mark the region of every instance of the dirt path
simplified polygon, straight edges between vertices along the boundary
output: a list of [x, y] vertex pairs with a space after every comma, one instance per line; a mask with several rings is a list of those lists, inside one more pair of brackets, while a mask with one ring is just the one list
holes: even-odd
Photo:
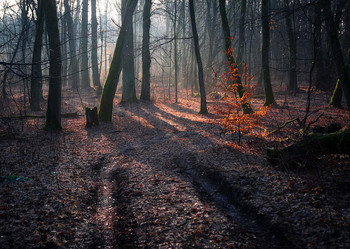
[[[50, 133], [41, 130], [42, 120], [28, 120], [25, 131], [19, 135], [3, 136], [1, 142], [1, 176], [14, 176], [1, 178], [0, 186], [1, 190], [0, 223], [1, 227], [0, 248], [299, 248], [326, 248], [333, 245], [340, 245], [345, 248], [348, 242], [347, 217], [342, 209], [347, 197], [338, 202], [339, 207], [333, 209], [327, 196], [316, 192], [317, 182], [305, 182], [308, 175], [304, 176], [272, 169], [266, 165], [258, 147], [266, 147], [267, 143], [253, 137], [243, 149], [232, 149], [220, 135], [220, 130], [214, 115], [197, 116], [195, 102], [185, 101], [179, 104], [165, 103], [140, 103], [115, 106], [113, 123], [86, 129], [84, 117], [64, 120], [64, 132]], [[323, 209], [325, 205], [332, 209], [331, 218]], [[72, 98], [69, 105], [74, 105], [78, 99]], [[330, 230], [320, 232], [325, 226]], [[310, 188], [312, 193], [303, 191]], [[317, 202], [317, 210], [313, 205]], [[70, 111], [68, 104], [66, 111]]]

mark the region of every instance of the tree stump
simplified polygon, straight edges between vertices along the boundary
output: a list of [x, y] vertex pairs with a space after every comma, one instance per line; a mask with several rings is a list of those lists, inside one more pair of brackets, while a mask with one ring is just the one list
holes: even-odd
[[88, 128], [90, 127], [99, 125], [99, 123], [97, 111], [97, 107], [95, 107], [91, 109], [87, 107], [85, 108], [86, 114], [86, 127]]

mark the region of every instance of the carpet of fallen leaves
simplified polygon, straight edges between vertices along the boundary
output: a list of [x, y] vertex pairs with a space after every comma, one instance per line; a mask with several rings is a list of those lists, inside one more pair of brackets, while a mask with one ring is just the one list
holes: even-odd
[[[237, 145], [235, 136], [223, 135], [219, 123], [220, 116], [215, 114], [215, 107], [220, 104], [220, 99], [208, 99], [210, 115], [198, 115], [199, 98], [181, 98], [178, 103], [162, 100], [163, 93], [159, 91], [157, 100], [150, 103], [119, 104], [116, 97], [112, 123], [103, 123], [96, 127], [86, 129], [84, 116], [63, 119], [63, 132], [49, 132], [42, 130], [44, 119], [37, 118], [17, 119], [0, 119], [0, 248], [350, 248], [350, 157], [345, 155], [327, 156], [292, 169], [284, 167], [283, 162], [279, 165], [269, 165], [265, 159], [266, 148], [287, 146], [286, 136], [296, 140], [298, 128], [294, 123], [271, 136], [265, 135], [290, 118], [303, 117], [306, 101], [305, 88], [295, 97], [286, 97], [281, 90], [276, 99], [280, 106], [268, 111], [261, 124], [243, 138], [242, 144]], [[320, 111], [309, 119], [314, 120], [319, 113], [325, 113], [315, 125], [324, 125], [339, 121], [345, 128], [349, 128], [349, 117], [347, 111], [326, 107], [327, 95], [315, 91], [312, 95], [312, 109]], [[64, 90], [63, 113], [76, 112], [83, 114], [78, 95], [70, 90]], [[241, 214], [248, 218], [249, 222], [231, 213], [230, 208], [221, 206], [216, 193], [221, 194], [234, 203]], [[10, 102], [1, 103], [3, 111], [2, 117], [19, 115]], [[99, 99], [86, 91], [82, 96], [84, 103], [93, 106], [98, 104]], [[253, 107], [262, 106], [263, 98], [253, 98]], [[39, 112], [32, 115], [45, 115]]]

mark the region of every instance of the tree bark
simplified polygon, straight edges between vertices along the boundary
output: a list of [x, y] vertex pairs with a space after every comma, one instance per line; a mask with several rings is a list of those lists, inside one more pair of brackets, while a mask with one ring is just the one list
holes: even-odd
[[269, 14], [269, 0], [262, 0], [262, 8], [261, 12], [262, 16], [261, 18], [262, 22], [262, 33], [263, 37], [262, 48], [262, 74], [265, 93], [265, 101], [264, 106], [268, 106], [276, 104], [273, 93], [272, 88], [270, 74], [269, 66], [270, 48], [270, 44], [269, 19], [270, 21]]
[[89, 68], [88, 43], [88, 7], [89, 1], [87, 0], [83, 0], [82, 5], [82, 14], [81, 35], [81, 81], [82, 79], [81, 85], [83, 88], [88, 89], [90, 88], [90, 76], [89, 72], [90, 72]]
[[287, 30], [289, 46], [289, 79], [288, 90], [289, 94], [295, 96], [297, 91], [297, 78], [296, 65], [297, 67], [296, 60], [297, 48], [296, 44], [295, 33], [292, 24], [292, 17], [291, 19], [292, 14], [289, 7], [290, 0], [284, 0], [284, 2], [286, 13], [285, 18]]
[[42, 93], [41, 89], [42, 85], [41, 83], [42, 79], [41, 64], [42, 40], [42, 36], [44, 31], [44, 10], [42, 6], [42, 0], [38, 0], [38, 14], [36, 22], [36, 29], [32, 60], [31, 85], [31, 91], [30, 106], [32, 111], [40, 111], [40, 101], [42, 97]]
[[[123, 50], [123, 74], [122, 78], [123, 82], [122, 94], [122, 98], [121, 102], [133, 102], [137, 100], [136, 96], [135, 81], [135, 76], [134, 55], [133, 32], [133, 23], [132, 21], [129, 23], [127, 23], [127, 28], [128, 30], [125, 42], [125, 47]], [[127, 0], [122, 0], [122, 16], [126, 15], [126, 8]], [[124, 16], [123, 19], [124, 21]]]
[[326, 0], [321, 0], [323, 4], [323, 8], [324, 12], [323, 12], [326, 24], [327, 33], [330, 40], [331, 47], [333, 55], [335, 60], [338, 73], [339, 81], [342, 89], [344, 93], [344, 95], [347, 105], [348, 110], [350, 111], [350, 82], [349, 73], [345, 64], [341, 49], [337, 30], [334, 23], [332, 11], [331, 10], [330, 1]]
[[61, 62], [61, 49], [60, 45], [58, 24], [56, 0], [45, 0], [42, 1], [45, 12], [45, 17], [47, 33], [48, 33], [49, 43], [50, 56], [49, 60], [50, 64], [49, 73], [49, 86], [48, 103], [46, 117], [45, 129], [50, 130], [61, 130]]
[[[239, 71], [233, 55], [233, 50], [231, 45], [231, 41], [230, 30], [227, 18], [226, 11], [225, 0], [219, 0], [219, 8], [222, 21], [222, 27], [224, 35], [225, 47], [225, 51], [229, 65], [235, 70]], [[239, 73], [238, 73], [236, 77], [236, 82], [232, 82], [232, 84], [237, 84], [237, 91], [240, 98], [242, 98], [245, 92]], [[242, 99], [241, 103], [242, 109], [244, 114], [249, 114], [253, 113], [253, 110], [250, 104], [246, 99]]]
[[241, 3], [241, 13], [239, 23], [239, 41], [237, 57], [237, 63], [239, 68], [241, 72], [243, 71], [242, 62], [243, 62], [242, 60], [244, 51], [245, 39], [245, 25], [246, 7], [246, 0], [242, 0]]
[[149, 47], [150, 45], [150, 32], [151, 18], [150, 20], [151, 12], [152, 0], [145, 0], [144, 8], [143, 13], [143, 31], [142, 52], [142, 86], [140, 99], [148, 101], [150, 101], [150, 74], [151, 60]]
[[112, 122], [113, 101], [117, 87], [120, 74], [122, 67], [122, 51], [125, 45], [125, 41], [127, 34], [130, 30], [128, 27], [132, 22], [133, 13], [136, 7], [138, 0], [128, 0], [126, 4], [125, 10], [125, 14], [123, 18], [122, 26], [119, 33], [111, 64], [103, 90], [100, 102], [99, 115], [99, 119], [102, 121]]
[[91, 0], [91, 62], [92, 70], [93, 86], [98, 90], [96, 91], [100, 93], [102, 89], [100, 81], [100, 78], [98, 64], [98, 45], [97, 34], [98, 36], [97, 30], [98, 22], [97, 24], [96, 9], [96, 0]]
[[189, 0], [189, 6], [191, 22], [193, 38], [194, 44], [195, 52], [198, 68], [198, 76], [200, 89], [201, 99], [201, 104], [199, 114], [204, 114], [208, 113], [206, 99], [205, 86], [204, 81], [203, 66], [200, 54], [199, 43], [198, 35], [197, 31], [195, 18], [194, 5], [193, 0]]
[[80, 78], [78, 62], [76, 54], [76, 40], [75, 42], [76, 37], [75, 33], [75, 29], [72, 16], [71, 9], [69, 4], [69, 0], [64, 0], [65, 14], [66, 19], [67, 23], [68, 35], [69, 42], [70, 60], [70, 75], [71, 73], [70, 81], [69, 85], [74, 89], [78, 89], [80, 82]]

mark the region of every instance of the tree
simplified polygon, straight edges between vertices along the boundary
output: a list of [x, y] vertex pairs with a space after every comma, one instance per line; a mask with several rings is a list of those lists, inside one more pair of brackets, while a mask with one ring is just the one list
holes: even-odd
[[42, 6], [42, 0], [38, 0], [38, 8], [36, 24], [36, 31], [34, 44], [32, 61], [31, 80], [31, 91], [30, 106], [32, 111], [40, 111], [40, 99], [42, 98], [41, 83], [42, 78], [41, 65], [42, 40], [42, 37], [44, 29], [44, 10]]
[[87, 0], [83, 0], [82, 5], [82, 14], [81, 35], [81, 81], [82, 79], [81, 85], [83, 88], [88, 89], [90, 88], [90, 80], [89, 69], [88, 42], [88, 7], [89, 1]]
[[348, 110], [350, 111], [350, 80], [349, 73], [347, 69], [341, 49], [337, 29], [336, 29], [331, 8], [330, 1], [326, 0], [321, 0], [323, 7], [323, 11], [324, 17], [326, 24], [327, 33], [330, 41], [331, 48], [336, 65], [340, 84], [343, 91], [344, 95], [347, 105]]
[[56, 1], [54, 0], [44, 0], [42, 2], [45, 13], [46, 30], [48, 34], [49, 42], [49, 60], [50, 64], [49, 73], [49, 89], [47, 110], [46, 117], [45, 129], [52, 130], [61, 130], [61, 62], [61, 51], [59, 35], [58, 23]]
[[240, 69], [241, 72], [242, 70], [242, 61], [244, 49], [245, 39], [245, 25], [246, 7], [246, 0], [242, 0], [241, 3], [241, 14], [239, 22], [239, 43], [237, 57], [237, 62]]
[[265, 101], [264, 106], [268, 106], [276, 104], [273, 93], [272, 88], [270, 75], [269, 64], [269, 55], [270, 45], [269, 18], [269, 0], [262, 0], [261, 21], [262, 19], [262, 33], [263, 37], [262, 46], [262, 74], [265, 93]]
[[288, 37], [289, 47], [289, 79], [288, 90], [289, 94], [295, 96], [297, 91], [297, 78], [296, 65], [297, 67], [296, 60], [296, 53], [297, 55], [296, 46], [295, 33], [292, 24], [292, 20], [291, 16], [292, 14], [289, 7], [290, 1], [288, 0], [284, 0], [285, 10], [286, 10], [285, 19]]
[[151, 58], [149, 49], [150, 45], [150, 30], [151, 18], [150, 20], [151, 12], [152, 0], [145, 0], [144, 8], [143, 13], [143, 31], [142, 52], [142, 86], [140, 99], [149, 101], [150, 99], [150, 74]]
[[99, 119], [102, 121], [112, 122], [113, 101], [117, 87], [118, 83], [119, 76], [122, 69], [122, 51], [125, 45], [125, 40], [128, 32], [130, 32], [129, 26], [132, 22], [133, 13], [136, 7], [138, 0], [128, 0], [126, 4], [125, 10], [123, 18], [122, 26], [119, 33], [110, 68], [107, 77], [102, 93], [100, 102], [99, 113]]
[[[121, 102], [133, 102], [137, 100], [136, 96], [135, 81], [134, 53], [133, 32], [133, 23], [132, 21], [126, 24], [129, 26], [125, 27], [128, 29], [126, 38], [125, 43], [125, 47], [122, 52], [123, 54], [123, 73], [122, 78], [123, 81], [122, 98]], [[124, 17], [126, 14], [126, 8], [127, 0], [122, 0], [122, 16], [123, 16], [122, 20], [124, 21]]]
[[[234, 68], [238, 73], [239, 71], [233, 55], [233, 50], [231, 44], [231, 39], [230, 30], [227, 18], [226, 11], [225, 0], [219, 0], [219, 5], [220, 13], [222, 21], [222, 27], [224, 35], [225, 47], [225, 51], [229, 65], [229, 66]], [[240, 75], [239, 76], [239, 72], [236, 77], [236, 82], [233, 83], [237, 84], [237, 91], [240, 98], [242, 98], [242, 102], [241, 103], [244, 115], [245, 114], [249, 114], [253, 113], [253, 110], [250, 104], [247, 100], [243, 98], [245, 91], [243, 87]]]
[[80, 76], [79, 71], [78, 62], [76, 54], [76, 42], [75, 29], [72, 16], [71, 9], [69, 4], [69, 0], [64, 0], [65, 13], [66, 23], [67, 21], [68, 36], [69, 42], [70, 62], [70, 67], [71, 81], [70, 86], [75, 89], [79, 88], [80, 80]]
[[195, 18], [194, 5], [193, 0], [189, 0], [189, 6], [191, 22], [192, 31], [194, 44], [195, 52], [198, 68], [198, 77], [200, 89], [201, 100], [201, 104], [199, 114], [204, 114], [208, 113], [206, 99], [204, 80], [203, 67], [200, 53], [199, 44], [198, 34], [197, 31]]
[[97, 32], [97, 27], [98, 25], [96, 15], [96, 0], [91, 0], [91, 51], [91, 64], [92, 68], [93, 86], [98, 90], [96, 91], [101, 92], [102, 88], [101, 86], [99, 73], [98, 62], [97, 49], [98, 51]]

